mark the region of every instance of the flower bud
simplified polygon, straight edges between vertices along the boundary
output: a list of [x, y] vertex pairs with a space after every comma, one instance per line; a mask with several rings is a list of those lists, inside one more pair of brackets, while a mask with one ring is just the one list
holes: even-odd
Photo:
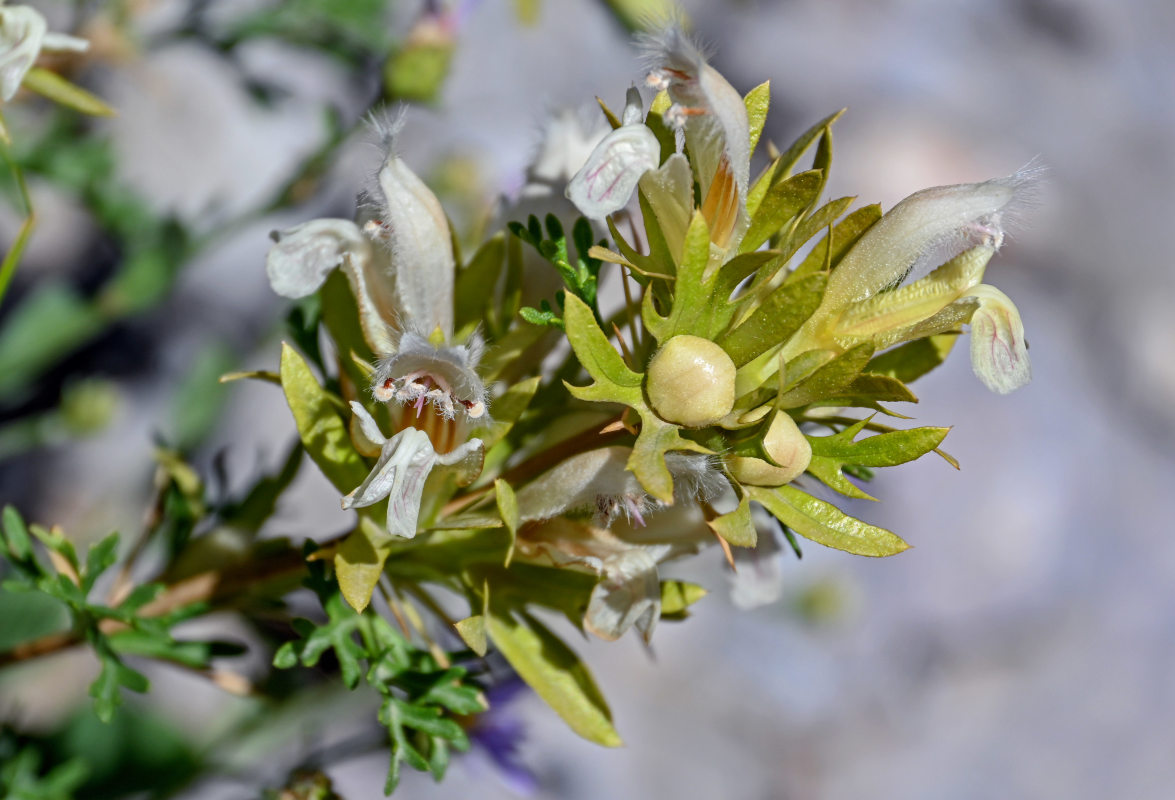
[[704, 427], [721, 419], [732, 411], [735, 398], [735, 365], [727, 353], [714, 342], [692, 335], [680, 335], [671, 339], [657, 352], [649, 363], [646, 386], [648, 397], [656, 413], [667, 421], [691, 428]]
[[763, 451], [770, 460], [744, 456], [731, 456], [726, 459], [726, 464], [732, 475], [742, 484], [775, 487], [790, 483], [805, 471], [810, 463], [812, 454], [811, 446], [790, 415], [780, 412], [771, 423], [762, 441]]

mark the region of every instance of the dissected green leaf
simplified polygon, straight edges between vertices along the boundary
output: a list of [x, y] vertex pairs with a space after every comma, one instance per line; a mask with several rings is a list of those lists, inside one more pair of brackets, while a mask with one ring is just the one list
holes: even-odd
[[859, 555], [878, 557], [893, 555], [908, 549], [909, 545], [890, 531], [871, 525], [850, 516], [831, 504], [789, 486], [783, 486], [772, 489], [757, 487], [744, 487], [750, 499], [759, 503], [787, 527], [806, 538], [826, 546]]
[[508, 614], [492, 611], [486, 620], [490, 639], [523, 680], [578, 734], [588, 740], [607, 747], [618, 747], [623, 743], [612, 725], [610, 711], [587, 668], [567, 645], [533, 618], [526, 616], [520, 622]]

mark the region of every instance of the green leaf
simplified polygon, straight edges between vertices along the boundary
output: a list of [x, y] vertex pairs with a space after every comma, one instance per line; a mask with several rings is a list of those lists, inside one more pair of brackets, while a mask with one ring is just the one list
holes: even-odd
[[28, 389], [42, 372], [90, 339], [102, 329], [104, 322], [102, 314], [71, 289], [57, 284], [45, 284], [34, 290], [7, 316], [0, 332], [0, 397], [13, 397]]
[[710, 237], [707, 223], [700, 211], [695, 211], [686, 233], [682, 257], [673, 286], [673, 296], [671, 308], [665, 324], [665, 333], [656, 337], [660, 340], [677, 335], [689, 334], [710, 338], [713, 333], [710, 329], [714, 304], [712, 295], [716, 284], [717, 272], [713, 275], [707, 275], [711, 249]]
[[607, 747], [619, 747], [623, 743], [612, 724], [610, 711], [587, 668], [570, 648], [537, 621], [526, 615], [521, 623], [509, 615], [492, 611], [486, 620], [490, 639], [523, 680], [579, 735], [588, 740]]
[[520, 524], [518, 504], [515, 493], [510, 485], [504, 480], [500, 478], [494, 481], [495, 499], [499, 514], [510, 536], [510, 544], [505, 557], [505, 566], [509, 566], [513, 557], [517, 535], [517, 530]]
[[796, 280], [821, 271], [829, 264], [834, 270], [844, 256], [859, 239], [882, 215], [880, 204], [871, 204], [856, 210], [847, 216], [833, 227], [830, 235], [822, 238], [807, 256], [788, 276], [788, 280]]
[[479, 324], [487, 318], [487, 313], [496, 295], [495, 291], [505, 260], [506, 245], [504, 235], [498, 234], [484, 242], [475, 253], [466, 267], [458, 273], [455, 286], [455, 329], [464, 330], [466, 326]]
[[827, 280], [825, 276], [817, 274], [796, 282], [786, 283], [771, 293], [745, 321], [719, 338], [717, 343], [728, 353], [737, 367], [741, 367], [763, 354], [787, 342], [803, 325], [819, 306]]
[[890, 531], [870, 525], [846, 514], [831, 504], [789, 486], [775, 488], [743, 487], [750, 499], [761, 504], [783, 524], [800, 535], [825, 546], [863, 556], [880, 557], [893, 555], [908, 549], [909, 545]]
[[89, 693], [94, 700], [94, 707], [97, 717], [103, 722], [109, 723], [113, 718], [115, 711], [122, 701], [120, 689], [124, 687], [138, 693], [147, 692], [150, 683], [143, 675], [121, 663], [108, 648], [104, 653], [100, 647], [99, 654], [103, 663], [99, 676], [90, 686]]
[[906, 343], [889, 350], [873, 358], [866, 367], [866, 372], [888, 376], [904, 383], [909, 383], [924, 375], [943, 363], [960, 337], [955, 334], [941, 334]]
[[116, 116], [117, 112], [98, 97], [70, 82], [56, 73], [40, 67], [31, 67], [25, 75], [22, 81], [23, 86], [59, 104], [89, 115], [107, 117]]
[[749, 152], [753, 152], [760, 138], [765, 122], [768, 111], [770, 98], [770, 81], [766, 81], [749, 91], [744, 100], [747, 111], [749, 126]]
[[813, 170], [802, 173], [773, 185], [768, 189], [752, 217], [750, 225], [740, 245], [740, 253], [748, 253], [756, 250], [771, 237], [777, 234], [785, 223], [795, 218], [816, 201], [822, 182], [822, 175], [819, 171]]
[[639, 389], [642, 383], [642, 376], [629, 368], [601, 330], [591, 309], [581, 300], [573, 295], [567, 295], [564, 311], [567, 336], [578, 360], [595, 380], [608, 386]]
[[81, 574], [81, 592], [88, 594], [99, 576], [115, 563], [118, 553], [119, 536], [116, 531], [90, 547], [87, 553], [85, 569]]
[[479, 613], [454, 623], [454, 627], [467, 646], [480, 657], [485, 657], [487, 650], [487, 638], [485, 617]]
[[684, 617], [687, 608], [706, 596], [707, 592], [703, 587], [689, 582], [677, 580], [666, 580], [661, 582], [661, 614], [662, 618]]
[[827, 203], [802, 220], [788, 240], [788, 247], [782, 250], [789, 258], [814, 236], [834, 223], [849, 207], [857, 198], [850, 196], [838, 198]]
[[888, 467], [910, 462], [938, 448], [951, 428], [939, 427], [923, 427], [877, 434], [855, 442], [855, 437], [869, 423], [867, 418], [831, 436], [806, 436], [811, 445], [813, 454], [837, 459], [845, 463], [870, 467]]
[[711, 520], [707, 524], [714, 532], [731, 545], [741, 547], [754, 547], [757, 542], [757, 532], [752, 520], [749, 502], [747, 497], [743, 496], [735, 510]]
[[865, 367], [873, 353], [873, 344], [865, 342], [850, 349], [815, 370], [796, 385], [780, 395], [777, 401], [778, 407], [786, 409], [808, 405], [836, 395], [852, 383]]
[[383, 572], [383, 568], [391, 549], [388, 535], [373, 525], [360, 524], [340, 545], [334, 557], [334, 564], [340, 591], [351, 608], [360, 613], [365, 610]]
[[32, 545], [24, 521], [16, 508], [11, 505], [5, 505], [0, 521], [5, 542], [12, 559], [21, 562], [31, 561], [33, 557]]
[[338, 411], [338, 407], [318, 382], [303, 358], [289, 345], [283, 343], [281, 366], [282, 385], [304, 447], [329, 480], [342, 492], [350, 492], [367, 477], [367, 467], [350, 442], [346, 426]]
[[822, 136], [847, 109], [842, 109], [831, 114], [808, 129], [779, 158], [775, 181], [787, 176], [803, 154], [817, 138]]

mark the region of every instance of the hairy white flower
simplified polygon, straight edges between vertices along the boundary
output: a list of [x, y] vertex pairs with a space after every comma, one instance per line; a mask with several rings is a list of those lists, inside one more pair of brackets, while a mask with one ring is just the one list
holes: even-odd
[[453, 420], [461, 408], [470, 419], [479, 419], [486, 414], [487, 391], [476, 371], [483, 349], [482, 341], [476, 337], [465, 345], [437, 347], [417, 333], [404, 333], [399, 339], [395, 353], [386, 357], [378, 364], [373, 381], [373, 393], [377, 400], [414, 406], [418, 416], [427, 402], [446, 419]]
[[399, 121], [378, 128], [388, 152], [373, 188], [359, 197], [359, 223], [336, 219], [318, 219], [272, 235], [276, 242], [266, 259], [270, 284], [279, 295], [296, 298], [318, 291], [332, 269], [339, 268], [348, 276], [358, 307], [365, 338], [380, 361], [374, 375], [372, 394], [381, 401], [415, 406], [418, 414], [426, 402], [446, 419], [483, 417], [486, 412], [486, 391], [476, 370], [483, 346], [477, 337], [464, 344], [453, 343], [455, 260], [447, 221], [437, 198], [392, 150], [392, 141], [399, 128]]
[[0, 101], [9, 101], [15, 95], [28, 71], [33, 65], [42, 51], [84, 51], [90, 46], [86, 40], [63, 34], [49, 32], [46, 20], [41, 13], [28, 6], [4, 6], [0, 0]]
[[481, 439], [472, 439], [446, 454], [437, 454], [427, 433], [409, 426], [389, 438], [383, 436], [376, 422], [359, 403], [352, 402], [351, 407], [365, 437], [382, 450], [379, 460], [365, 481], [341, 500], [344, 509], [367, 507], [388, 497], [387, 532], [394, 537], [412, 538], [416, 534], [420, 509], [426, 478], [436, 466], [459, 467], [466, 479], [458, 483], [469, 483], [480, 471], [484, 450]]
[[634, 86], [628, 90], [621, 126], [604, 137], [583, 166], [572, 178], [566, 189], [566, 195], [586, 217], [601, 219], [625, 207], [629, 201], [638, 182], [645, 173], [656, 168], [660, 159], [660, 145], [654, 134], [643, 122], [643, 106], [639, 92]]

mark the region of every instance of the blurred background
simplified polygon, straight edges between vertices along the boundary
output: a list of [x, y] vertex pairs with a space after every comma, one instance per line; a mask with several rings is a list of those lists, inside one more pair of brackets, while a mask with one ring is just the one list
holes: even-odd
[[[882, 501], [846, 510], [901, 533], [915, 548], [880, 562], [809, 546], [780, 560], [786, 588], [778, 603], [748, 611], [735, 609], [718, 553], [685, 575], [711, 589], [687, 625], [661, 625], [650, 656], [634, 637], [581, 647], [611, 703], [626, 748], [609, 752], [579, 740], [533, 696], [511, 705], [528, 732], [522, 755], [541, 798], [1170, 798], [1175, 791], [1175, 499], [1175, 274], [1166, 237], [1175, 205], [1175, 8], [1168, 0], [694, 0], [681, 3], [720, 71], [742, 92], [770, 78], [773, 98], [764, 137], [784, 147], [812, 123], [843, 106], [829, 192], [889, 206], [916, 189], [1009, 174], [1036, 156], [1049, 168], [1038, 206], [989, 269], [987, 277], [1017, 301], [1031, 346], [1034, 382], [1007, 398], [986, 393], [962, 353], [916, 385], [919, 423], [955, 426], [945, 444], [963, 470], [933, 458], [879, 475], [872, 491]], [[118, 108], [118, 118], [90, 122], [18, 101], [3, 107], [39, 222], [0, 312], [0, 500], [81, 540], [138, 527], [150, 492], [154, 440], [184, 448], [201, 467], [219, 466], [227, 489], [281, 462], [294, 431], [280, 392], [261, 383], [218, 385], [227, 370], [274, 367], [288, 304], [271, 293], [263, 270], [268, 231], [318, 216], [347, 216], [380, 157], [360, 118], [389, 97], [412, 100], [400, 146], [406, 161], [436, 188], [466, 242], [521, 207], [527, 168], [538, 156], [554, 181], [597, 121], [595, 95], [619, 109], [627, 85], [642, 78], [624, 2], [589, 0], [467, 0], [450, 5], [377, 0], [33, 2], [60, 29], [91, 39], [92, 52], [67, 66], [72, 76]], [[348, 750], [347, 708], [361, 718], [370, 704], [326, 695], [277, 732], [222, 739], [248, 703], [176, 671], [158, 670], [135, 719], [104, 733], [77, 714], [96, 666], [85, 653], [66, 653], [0, 673], [0, 721], [78, 749], [104, 747], [108, 764], [142, 773], [212, 759], [222, 776], [187, 784], [179, 798], [248, 798], [281, 780], [307, 753], [340, 750], [328, 772], [343, 798], [378, 797], [387, 753]], [[311, 468], [265, 533], [298, 537], [334, 534], [347, 525], [335, 495]], [[476, 753], [456, 763], [442, 786], [410, 773], [396, 797], [513, 797], [518, 787]], [[0, 610], [0, 646], [27, 639], [29, 615], [13, 606]], [[7, 250], [23, 218], [9, 191], [0, 216], [0, 241]], [[260, 672], [269, 657], [261, 652], [242, 671]]]

